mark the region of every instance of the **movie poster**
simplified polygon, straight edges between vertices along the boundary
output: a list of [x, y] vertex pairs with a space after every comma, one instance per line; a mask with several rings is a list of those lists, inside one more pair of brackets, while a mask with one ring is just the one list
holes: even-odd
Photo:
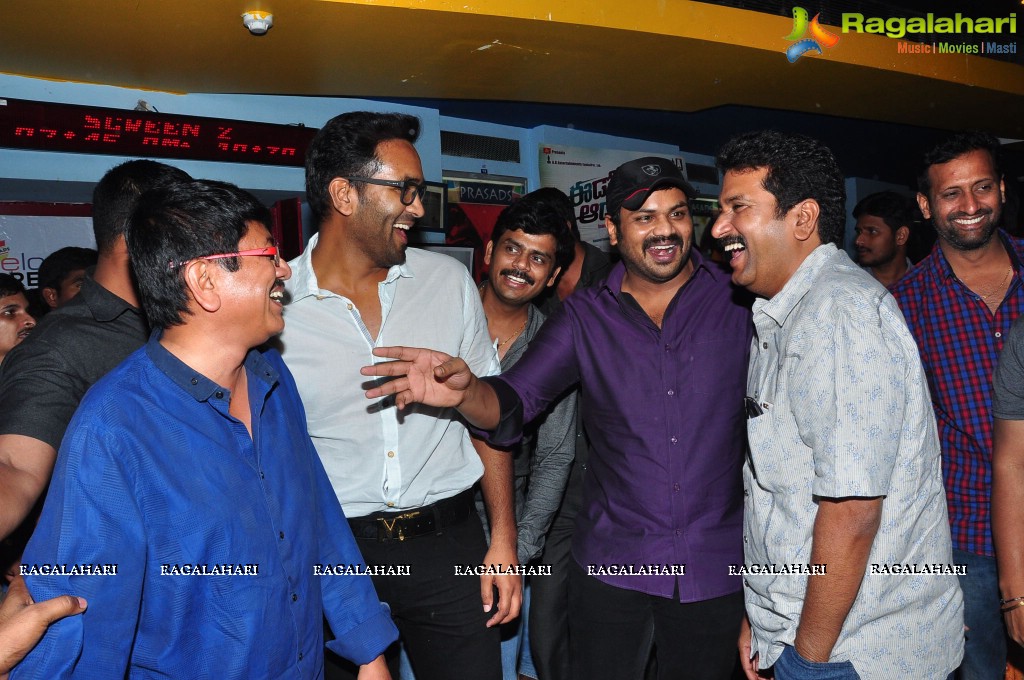
[[573, 202], [582, 240], [590, 243], [606, 251], [611, 249], [605, 223], [605, 194], [611, 172], [620, 165], [630, 160], [646, 156], [660, 156], [672, 160], [685, 175], [684, 159], [681, 155], [650, 152], [611, 150], [544, 144], [539, 146], [539, 177], [541, 186], [558, 188], [567, 193]]

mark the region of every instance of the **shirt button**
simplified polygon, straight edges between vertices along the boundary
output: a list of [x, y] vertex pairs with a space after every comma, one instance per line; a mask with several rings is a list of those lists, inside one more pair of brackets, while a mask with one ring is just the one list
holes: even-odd
[[224, 395], [223, 391], [218, 390], [215, 393], [216, 398], [221, 399], [222, 399]]
[[395, 452], [393, 451], [389, 451], [388, 450], [387, 455], [389, 458], [393, 458], [395, 456]]
[[669, 396], [673, 396], [675, 394], [674, 390], [670, 389], [667, 392], [668, 397]]
[[291, 597], [291, 598], [293, 602], [297, 602], [298, 598], [297, 594], [293, 593]]
[[347, 308], [349, 311], [353, 310], [353, 304], [349, 303], [348, 305], [347, 303]]
[[674, 444], [678, 441], [676, 437], [674, 437], [674, 436], [670, 438], [670, 442]]
[[749, 583], [748, 582], [745, 578], [743, 581], [743, 585], [746, 587], [749, 587]]
[[762, 346], [765, 350], [766, 349], [768, 348], [768, 344], [767, 342], [763, 342]]
[[265, 479], [265, 475], [263, 471], [260, 471], [260, 475], [261, 479]]
[[680, 486], [678, 483], [674, 483], [673, 485], [673, 489], [675, 492], [679, 492], [680, 490]]
[[394, 507], [394, 502], [388, 502], [386, 503], [387, 507]]
[[1002, 337], [1002, 333], [1000, 331], [996, 331], [995, 333], [995, 337], [997, 338], [1001, 338]]
[[303, 658], [303, 654], [304, 653], [300, 652], [298, 654], [298, 659], [300, 662]]
[[676, 536], [680, 536], [681, 535], [681, 531], [677, 529], [677, 530], [674, 531], [674, 533]]
[[194, 377], [191, 380], [191, 384], [193, 385], [197, 385], [198, 383], [198, 379]]
[[279, 539], [283, 540], [285, 537], [285, 535], [283, 531], [282, 531], [280, 532], [279, 533]]
[[748, 489], [744, 489], [744, 495], [745, 497], [749, 497], [749, 491]]

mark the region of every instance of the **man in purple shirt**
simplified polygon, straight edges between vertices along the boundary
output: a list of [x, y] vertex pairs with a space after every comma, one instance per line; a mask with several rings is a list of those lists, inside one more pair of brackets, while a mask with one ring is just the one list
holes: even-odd
[[517, 365], [497, 378], [477, 379], [460, 359], [427, 349], [380, 348], [374, 354], [399, 360], [362, 369], [364, 374], [398, 376], [366, 393], [369, 398], [395, 393], [400, 408], [416, 402], [457, 408], [475, 427], [493, 431], [492, 442], [505, 445], [519, 437], [522, 427], [569, 387], [581, 384], [581, 408], [592, 447], [583, 504], [573, 541], [570, 580], [570, 645], [574, 678], [640, 678], [654, 637], [660, 679], [729, 678], [735, 666], [735, 640], [743, 614], [740, 578], [730, 577], [728, 566], [742, 563], [740, 471], [744, 448], [743, 398], [751, 330], [750, 312], [738, 302], [726, 275], [692, 249], [693, 230], [688, 201], [696, 194], [672, 162], [650, 156], [621, 165], [608, 186], [606, 227], [622, 258], [602, 285], [575, 292], [547, 322]]

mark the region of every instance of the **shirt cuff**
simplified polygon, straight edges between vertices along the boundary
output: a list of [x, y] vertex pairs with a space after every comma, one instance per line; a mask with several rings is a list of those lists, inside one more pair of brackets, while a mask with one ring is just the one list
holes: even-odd
[[510, 447], [519, 442], [522, 437], [523, 427], [523, 404], [517, 392], [500, 377], [494, 376], [479, 379], [492, 387], [498, 400], [501, 415], [496, 428], [492, 431], [483, 430], [470, 426], [472, 432], [495, 446], [505, 448]]
[[380, 610], [355, 626], [345, 631], [334, 640], [326, 643], [326, 647], [338, 655], [351, 661], [357, 665], [363, 665], [369, 663], [382, 654], [398, 637], [398, 631], [392, 620], [387, 604], [381, 603]]

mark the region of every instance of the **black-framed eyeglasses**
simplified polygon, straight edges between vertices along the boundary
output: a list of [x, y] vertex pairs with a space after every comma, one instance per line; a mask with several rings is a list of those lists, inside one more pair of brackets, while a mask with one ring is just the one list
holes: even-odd
[[391, 180], [374, 178], [358, 177], [346, 177], [347, 181], [352, 181], [391, 187], [401, 190], [400, 200], [403, 205], [407, 206], [411, 205], [418, 198], [422, 201], [427, 190], [426, 184], [415, 180]]
[[268, 246], [266, 247], [234, 252], [197, 257], [192, 259], [178, 262], [173, 261], [169, 262], [169, 269], [183, 266], [193, 260], [210, 260], [244, 256], [259, 256], [272, 258], [276, 267], [280, 267], [280, 255], [277, 246]]

